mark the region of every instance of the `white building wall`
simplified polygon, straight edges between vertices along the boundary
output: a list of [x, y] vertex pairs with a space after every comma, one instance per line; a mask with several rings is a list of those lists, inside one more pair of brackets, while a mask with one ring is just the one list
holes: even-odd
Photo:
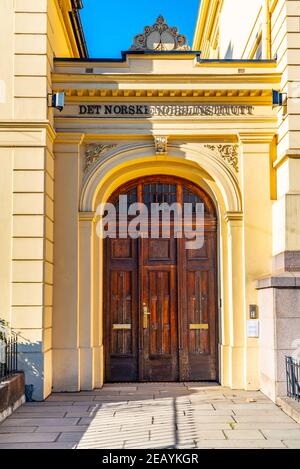
[[231, 59], [231, 58], [236, 59], [242, 58], [244, 50], [246, 47], [250, 32], [255, 24], [264, 0], [226, 0], [221, 11], [220, 20], [220, 58]]

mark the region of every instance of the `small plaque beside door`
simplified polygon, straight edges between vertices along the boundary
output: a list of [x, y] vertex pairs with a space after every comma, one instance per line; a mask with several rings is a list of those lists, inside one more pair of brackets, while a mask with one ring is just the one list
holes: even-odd
[[131, 330], [131, 324], [113, 324], [113, 330]]
[[258, 338], [259, 336], [259, 320], [255, 319], [257, 320], [248, 320], [247, 323], [247, 328], [248, 338]]
[[207, 330], [209, 329], [209, 325], [207, 324], [190, 324], [190, 330]]

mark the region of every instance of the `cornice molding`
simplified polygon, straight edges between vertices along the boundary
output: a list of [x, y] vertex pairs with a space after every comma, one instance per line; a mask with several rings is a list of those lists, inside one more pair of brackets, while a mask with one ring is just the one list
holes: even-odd
[[300, 150], [294, 150], [288, 149], [290, 150], [286, 150], [285, 152], [278, 156], [276, 160], [274, 161], [273, 166], [274, 169], [278, 169], [283, 163], [289, 159], [300, 159]]
[[[259, 85], [256, 89], [263, 89], [262, 84], [280, 84], [281, 76], [277, 71], [275, 66], [273, 74], [264, 70], [260, 73], [254, 73], [246, 72], [240, 75], [236, 71], [239, 66], [239, 64], [234, 65], [234, 70], [226, 64], [220, 67], [215, 63], [202, 65], [202, 68], [221, 68], [219, 73], [209, 70], [209, 73], [196, 73], [184, 74], [180, 73], [172, 74], [149, 74], [135, 73], [131, 71], [126, 73], [100, 73], [102, 72], [92, 74], [56, 72], [52, 74], [52, 80], [54, 84], [65, 83], [76, 83], [81, 86], [85, 83], [109, 83], [113, 84], [120, 83], [134, 83], [132, 84], [142, 83], [145, 85], [155, 83], [159, 84], [163, 83], [164, 85], [168, 83], [177, 84], [183, 87], [183, 83], [192, 84], [210, 83], [215, 84], [230, 84], [241, 83], [245, 85], [249, 83]], [[232, 73], [223, 73], [223, 68], [227, 68]], [[258, 63], [255, 68], [263, 69]], [[245, 68], [246, 64], [240, 64]]]
[[217, 100], [221, 101], [225, 98], [237, 101], [247, 100], [247, 102], [266, 100], [271, 106], [271, 89], [225, 89], [227, 87], [215, 89], [190, 89], [179, 88], [175, 89], [161, 89], [153, 87], [151, 88], [120, 89], [102, 88], [91, 88], [59, 87], [55, 86], [57, 91], [64, 91], [67, 98], [123, 98], [127, 99], [134, 98], [158, 98], [162, 99], [167, 98], [182, 98], [189, 99], [198, 98], [209, 99], [214, 98]]
[[[52, 142], [56, 139], [56, 132], [50, 121], [33, 121], [29, 122], [26, 120], [23, 121], [7, 120], [5, 121], [0, 121], [0, 134], [11, 133], [15, 131], [21, 135], [21, 132], [24, 131], [24, 134], [29, 133], [42, 133], [44, 130]], [[9, 147], [14, 146], [32, 146], [32, 141], [30, 144], [30, 138], [29, 140], [25, 138], [23, 140], [11, 142], [12, 141], [1, 141], [2, 139], [0, 137], [0, 147], [7, 146]], [[35, 146], [42, 146], [46, 145], [46, 142], [40, 141], [39, 143], [35, 142]]]
[[274, 129], [274, 132], [264, 133], [266, 132], [248, 133], [239, 133], [238, 137], [241, 145], [248, 144], [264, 143], [271, 144], [274, 139], [276, 135], [276, 131]]

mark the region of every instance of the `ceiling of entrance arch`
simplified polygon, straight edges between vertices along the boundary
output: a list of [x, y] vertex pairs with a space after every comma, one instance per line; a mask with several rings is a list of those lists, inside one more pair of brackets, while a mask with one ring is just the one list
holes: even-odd
[[[144, 35], [145, 26], [152, 27], [157, 21], [158, 17], [162, 16], [170, 29], [163, 28], [158, 34], [147, 35], [144, 48], [157, 47], [157, 50], [185, 49], [186, 44], [181, 36], [185, 36], [188, 44], [192, 44], [200, 0], [151, 0], [104, 0], [83, 0], [84, 7], [81, 11], [81, 17], [90, 57], [99, 58], [120, 58], [121, 51], [128, 50], [133, 46], [135, 37]], [[178, 28], [175, 34], [174, 27]]]

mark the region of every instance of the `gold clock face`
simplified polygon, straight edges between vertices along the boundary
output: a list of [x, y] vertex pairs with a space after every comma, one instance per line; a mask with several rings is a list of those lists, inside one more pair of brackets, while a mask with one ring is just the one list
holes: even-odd
[[147, 39], [146, 45], [149, 50], [156, 50], [160, 48], [161, 38], [161, 36], [159, 32], [158, 31], [154, 31], [152, 32], [151, 32]]

